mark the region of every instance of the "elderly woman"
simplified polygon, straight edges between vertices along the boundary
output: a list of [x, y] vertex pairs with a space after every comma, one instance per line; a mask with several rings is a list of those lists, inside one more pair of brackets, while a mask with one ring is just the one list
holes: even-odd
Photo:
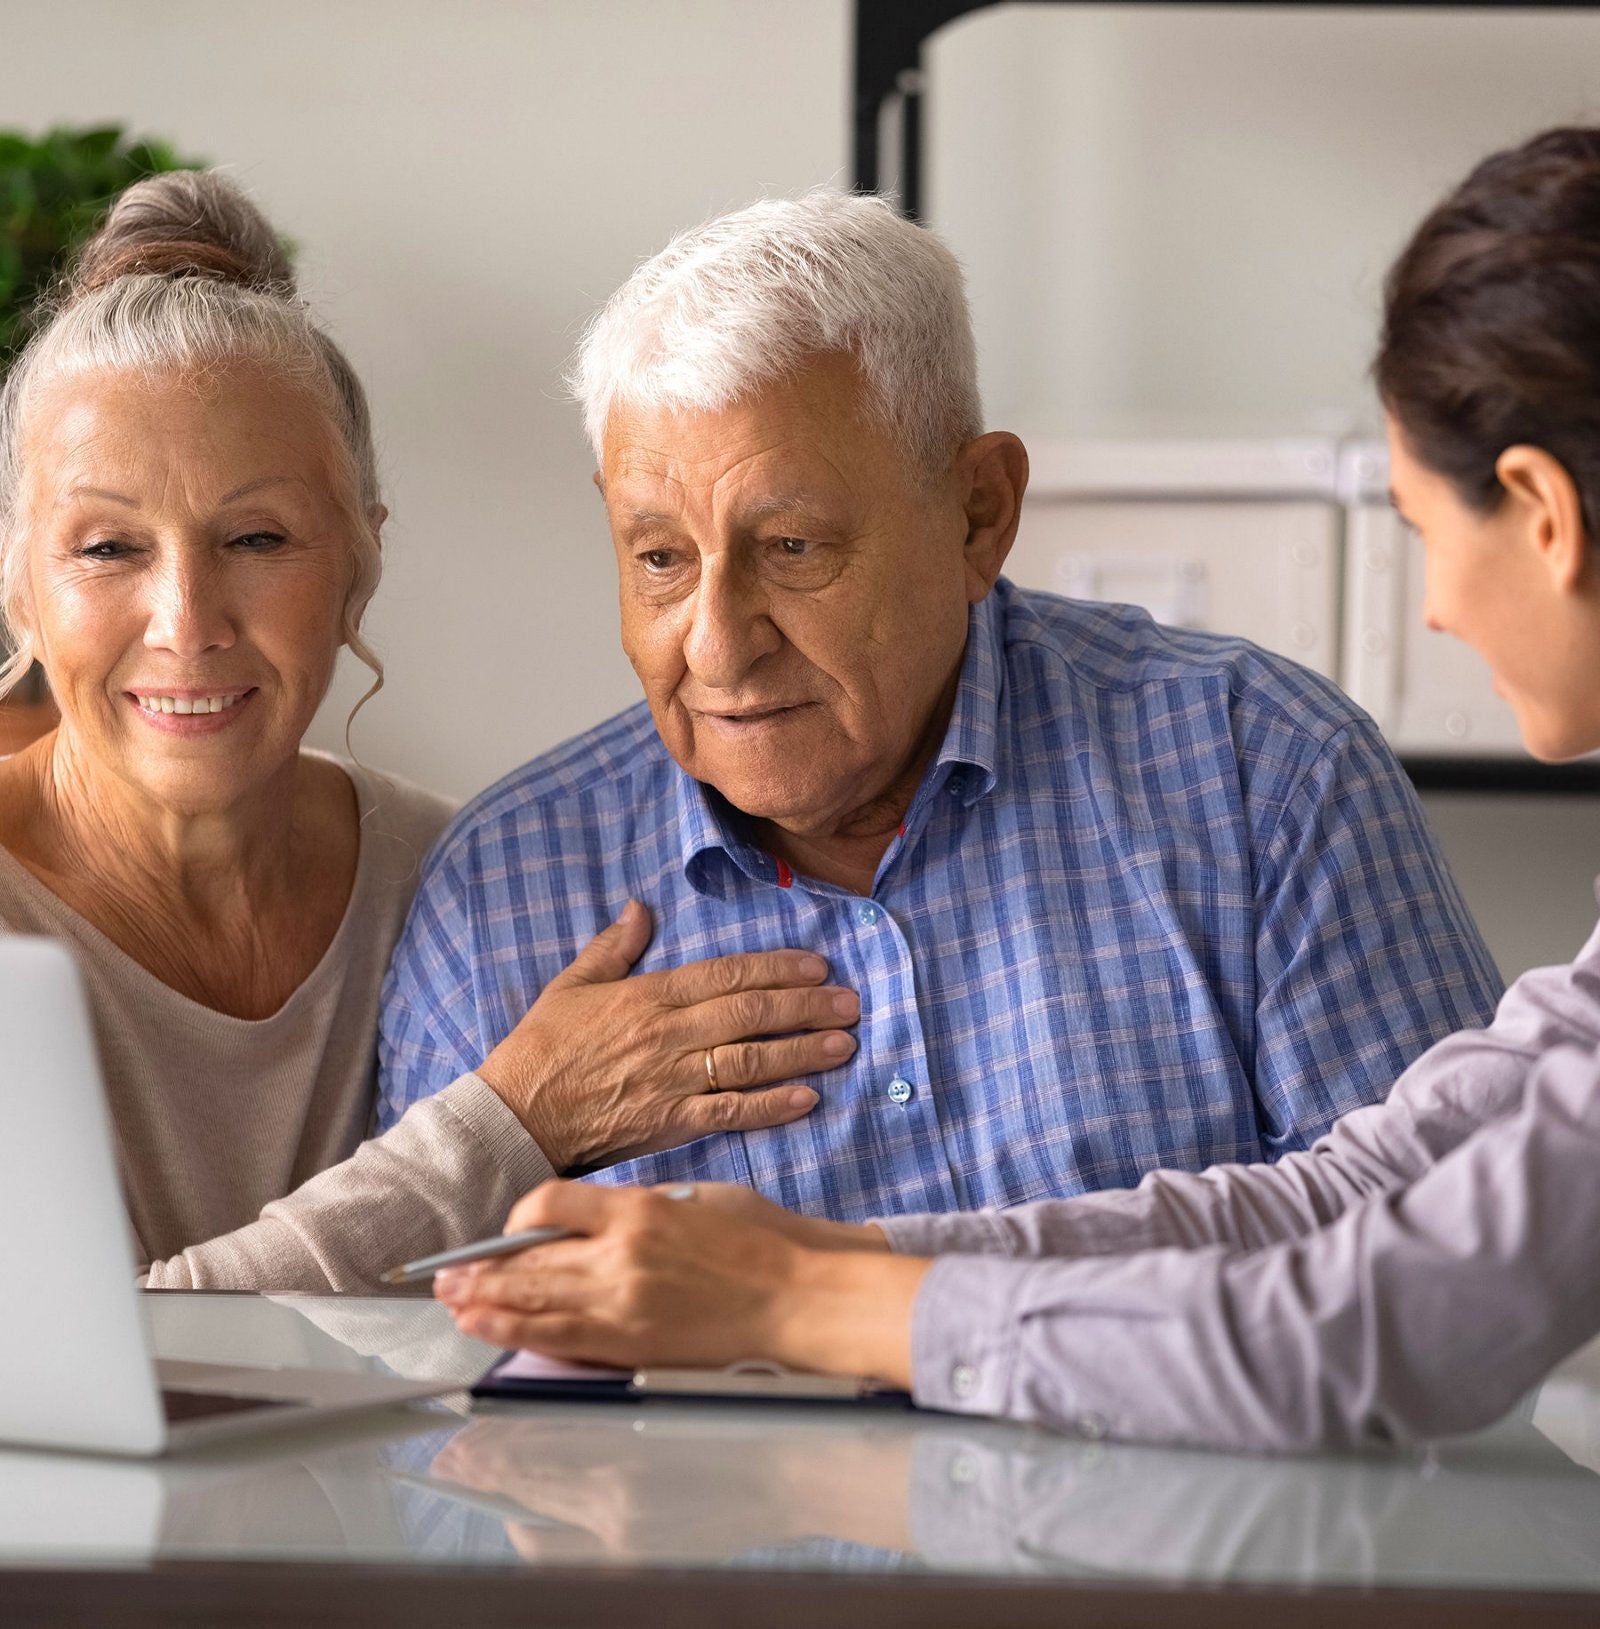
[[[91, 992], [133, 1227], [149, 1283], [164, 1287], [357, 1288], [400, 1259], [483, 1232], [523, 1188], [559, 1169], [733, 1127], [771, 1125], [806, 1113], [816, 1094], [802, 1088], [707, 1094], [706, 1050], [754, 1034], [837, 1029], [840, 1019], [819, 958], [784, 951], [623, 981], [650, 936], [647, 913], [633, 904], [580, 957], [488, 1061], [365, 1147], [374, 1112], [376, 1014], [380, 984], [414, 890], [419, 860], [450, 814], [439, 798], [301, 747], [344, 645], [379, 672], [359, 626], [379, 576], [380, 501], [366, 399], [343, 354], [307, 317], [274, 231], [238, 191], [215, 175], [172, 175], [141, 183], [121, 198], [56, 309], [16, 364], [0, 399], [0, 597], [14, 652], [4, 678], [40, 660], [61, 710], [59, 728], [0, 766], [0, 928], [59, 936], [75, 949]], [[799, 1052], [741, 1048], [741, 1087], [832, 1061], [810, 1034]]]
[[[469, 1333], [566, 1357], [613, 1363], [717, 1363], [753, 1357], [882, 1376], [934, 1407], [1041, 1421], [1097, 1435], [1271, 1449], [1442, 1435], [1488, 1424], [1600, 1324], [1600, 930], [1570, 967], [1537, 970], [1517, 982], [1488, 1029], [1452, 1035], [1411, 1065], [1384, 1103], [1350, 1113], [1314, 1148], [1265, 1165], [1150, 1174], [1137, 1189], [963, 1216], [903, 1217], [857, 1227], [799, 1219], [746, 1193], [701, 1187], [699, 1204], [671, 1204], [655, 1193], [549, 1183], [512, 1212], [512, 1226], [557, 1225], [584, 1236], [441, 1277], [437, 1290]], [[1485, 656], [1535, 755], [1556, 760], [1600, 749], [1600, 129], [1558, 130], [1485, 162], [1423, 224], [1391, 273], [1377, 379], [1389, 420], [1393, 499], [1424, 539], [1429, 625], [1461, 636]]]

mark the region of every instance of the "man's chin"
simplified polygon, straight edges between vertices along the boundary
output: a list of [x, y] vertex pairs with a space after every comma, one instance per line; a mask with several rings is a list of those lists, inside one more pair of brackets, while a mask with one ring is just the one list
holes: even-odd
[[798, 784], [780, 777], [756, 776], [690, 769], [690, 773], [715, 789], [730, 806], [749, 819], [779, 827], [797, 836], [828, 834], [839, 817], [838, 800], [828, 798], [815, 787]]
[[796, 836], [824, 835], [831, 830], [831, 809], [821, 812], [813, 805], [794, 796], [769, 791], [730, 791], [712, 782], [723, 797], [732, 807], [747, 818], [777, 827]]
[[689, 775], [715, 788], [728, 803], [750, 818], [773, 822], [793, 831], [825, 828], [829, 817], [836, 814], [847, 778], [835, 776], [825, 786], [817, 770], [841, 747], [837, 737], [825, 740], [819, 731], [794, 726], [761, 730], [759, 738], [733, 744], [698, 733], [689, 754], [672, 754]]

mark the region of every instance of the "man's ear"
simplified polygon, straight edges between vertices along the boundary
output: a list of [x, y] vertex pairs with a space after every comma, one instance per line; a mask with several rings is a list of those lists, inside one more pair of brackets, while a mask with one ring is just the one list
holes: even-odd
[[598, 469], [593, 472], [591, 479], [595, 487], [603, 499], [605, 495], [605, 484], [603, 472]]
[[1569, 593], [1579, 585], [1590, 562], [1581, 498], [1573, 479], [1563, 464], [1545, 449], [1520, 443], [1503, 450], [1494, 469], [1512, 507], [1508, 518], [1532, 547], [1556, 590]]
[[382, 543], [382, 530], [389, 517], [389, 511], [386, 505], [378, 503], [370, 507], [368, 513], [369, 525], [381, 551]]
[[964, 497], [967, 528], [964, 551], [968, 601], [975, 604], [984, 599], [993, 587], [1016, 536], [1029, 470], [1027, 452], [1021, 440], [1009, 431], [988, 432], [966, 443], [957, 454], [955, 465]]

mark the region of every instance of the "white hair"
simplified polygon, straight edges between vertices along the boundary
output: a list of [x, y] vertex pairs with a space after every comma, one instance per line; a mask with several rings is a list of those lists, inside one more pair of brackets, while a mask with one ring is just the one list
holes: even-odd
[[766, 199], [685, 232], [639, 266], [596, 315], [585, 333], [568, 378], [597, 458], [613, 404], [717, 411], [825, 353], [851, 352], [867, 387], [868, 404], [913, 467], [930, 476], [946, 468], [955, 449], [982, 430], [975, 347], [960, 265], [935, 234], [902, 218], [885, 199], [823, 188], [792, 199]]
[[22, 609], [27, 565], [18, 541], [24, 426], [38, 396], [55, 381], [101, 371], [148, 376], [175, 374], [200, 379], [235, 362], [257, 362], [301, 389], [325, 411], [346, 465], [344, 501], [352, 534], [352, 568], [341, 619], [343, 639], [382, 684], [382, 664], [359, 633], [361, 617], [379, 581], [381, 561], [375, 515], [381, 500], [369, 410], [360, 381], [334, 341], [314, 324], [295, 292], [291, 267], [268, 222], [238, 188], [216, 173], [177, 172], [140, 181], [121, 195], [102, 229], [85, 248], [69, 283], [11, 369], [0, 392], [0, 628], [11, 651], [0, 667], [0, 698], [25, 674], [34, 656]]

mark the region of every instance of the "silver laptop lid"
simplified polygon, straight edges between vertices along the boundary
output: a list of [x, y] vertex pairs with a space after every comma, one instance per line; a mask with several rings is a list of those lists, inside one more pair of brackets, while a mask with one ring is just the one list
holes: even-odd
[[8, 1258], [4, 1276], [8, 1326], [0, 1340], [0, 1441], [140, 1454], [160, 1452], [166, 1430], [135, 1279], [135, 1263], [85, 994], [68, 951], [52, 940], [0, 935], [0, 1248]]

